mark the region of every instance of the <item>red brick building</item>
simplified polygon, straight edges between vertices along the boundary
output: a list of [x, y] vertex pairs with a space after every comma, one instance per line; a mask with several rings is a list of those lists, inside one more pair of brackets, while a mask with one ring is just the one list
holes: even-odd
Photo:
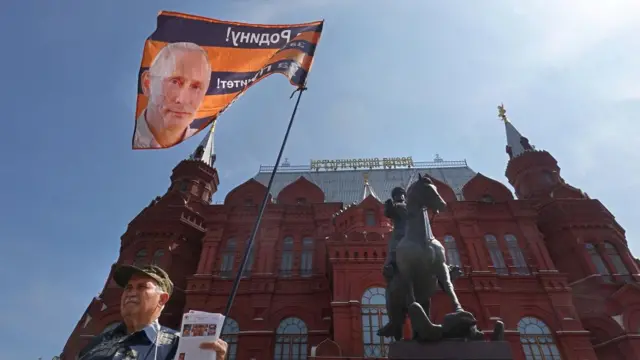
[[[376, 159], [313, 162], [311, 167], [283, 164], [276, 177], [271, 196], [225, 332], [231, 347], [231, 359], [320, 359], [331, 356], [352, 359], [384, 357], [387, 342], [374, 334], [386, 320], [384, 305], [384, 282], [381, 272], [391, 228], [381, 209], [393, 186], [406, 186], [418, 171], [432, 176], [449, 209], [435, 217], [431, 225], [436, 237], [446, 245], [448, 262], [465, 267], [464, 276], [454, 283], [463, 307], [477, 315], [480, 327], [489, 335], [495, 321], [502, 320], [516, 359], [610, 360], [640, 359], [640, 293], [638, 267], [628, 249], [624, 231], [604, 205], [563, 180], [555, 158], [547, 151], [534, 149], [504, 116], [507, 138], [506, 178], [515, 190], [517, 201], [505, 185], [470, 169], [464, 161], [444, 161], [438, 157], [432, 162], [412, 163], [410, 158], [391, 160]], [[204, 156], [182, 161], [174, 168], [169, 189], [133, 218], [122, 238], [119, 263], [157, 263], [170, 273], [177, 288], [160, 322], [178, 329], [182, 313], [191, 309], [222, 312], [267, 184], [271, 168], [262, 167], [257, 175], [229, 192], [221, 205], [210, 203], [219, 183], [217, 169], [212, 165], [213, 139], [203, 140]], [[71, 359], [89, 339], [118, 321], [120, 289], [108, 278], [101, 294], [90, 302], [65, 346], [62, 359]], [[449, 310], [450, 303], [439, 293], [431, 309], [436, 322]]]

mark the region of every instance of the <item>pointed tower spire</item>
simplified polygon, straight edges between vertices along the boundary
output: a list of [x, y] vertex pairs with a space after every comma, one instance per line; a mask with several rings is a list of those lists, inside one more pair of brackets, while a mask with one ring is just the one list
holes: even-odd
[[212, 195], [217, 191], [219, 183], [218, 173], [214, 165], [216, 158], [214, 150], [214, 138], [215, 122], [211, 127], [206, 135], [191, 155], [186, 159], [181, 161], [173, 170], [171, 178], [171, 185], [168, 192], [176, 192], [181, 193], [187, 196], [188, 201], [192, 201], [210, 203]]
[[500, 120], [504, 122], [505, 126], [507, 142], [506, 151], [510, 159], [517, 157], [521, 155], [527, 151], [532, 151], [536, 148], [530, 145], [529, 141], [526, 137], [522, 136], [509, 120], [506, 114], [506, 109], [502, 103], [498, 108], [498, 116]]
[[209, 131], [198, 146], [191, 155], [189, 159], [192, 160], [198, 160], [203, 162], [212, 167], [215, 162], [216, 156], [214, 148], [214, 141], [215, 121], [211, 126]]
[[368, 172], [363, 174], [364, 182], [364, 191], [363, 195], [362, 200], [366, 199], [367, 197], [371, 195], [372, 196], [380, 201], [373, 188], [370, 184], [369, 181], [369, 176]]
[[556, 198], [555, 191], [560, 189], [562, 196], [571, 196], [577, 198], [585, 197], [579, 190], [568, 185], [560, 175], [560, 169], [555, 158], [547, 151], [534, 148], [526, 137], [522, 136], [509, 120], [506, 115], [506, 111], [502, 103], [498, 108], [498, 116], [505, 124], [507, 140], [506, 152], [509, 156], [505, 174], [510, 183], [514, 188], [516, 194], [519, 199], [543, 199]]

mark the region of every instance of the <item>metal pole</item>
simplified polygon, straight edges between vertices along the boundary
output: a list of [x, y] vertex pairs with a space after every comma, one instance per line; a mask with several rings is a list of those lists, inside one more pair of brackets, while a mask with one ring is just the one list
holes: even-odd
[[262, 219], [263, 214], [269, 199], [271, 187], [287, 142], [290, 131], [295, 117], [302, 94], [306, 89], [306, 87], [301, 87], [297, 89], [298, 95], [286, 132], [267, 186], [267, 190], [261, 204], [257, 218], [254, 225], [239, 268], [230, 293], [226, 307], [224, 312], [225, 318], [223, 325], [223, 329], [232, 306], [238, 289], [240, 281], [250, 253]]

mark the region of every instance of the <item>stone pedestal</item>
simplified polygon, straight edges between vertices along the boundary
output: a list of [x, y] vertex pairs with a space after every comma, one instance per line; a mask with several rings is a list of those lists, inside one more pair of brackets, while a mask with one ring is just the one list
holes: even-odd
[[490, 342], [482, 341], [472, 341], [444, 340], [439, 342], [427, 343], [420, 343], [413, 341], [400, 341], [389, 344], [389, 360], [403, 360], [513, 360], [510, 344], [505, 341], [494, 341]]

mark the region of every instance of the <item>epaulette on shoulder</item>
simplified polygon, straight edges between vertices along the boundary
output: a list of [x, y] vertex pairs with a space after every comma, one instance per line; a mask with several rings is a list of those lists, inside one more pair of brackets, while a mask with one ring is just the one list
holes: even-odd
[[174, 330], [167, 328], [162, 328], [161, 331], [159, 338], [159, 345], [163, 345], [172, 344], [177, 341], [179, 340], [179, 333]]

